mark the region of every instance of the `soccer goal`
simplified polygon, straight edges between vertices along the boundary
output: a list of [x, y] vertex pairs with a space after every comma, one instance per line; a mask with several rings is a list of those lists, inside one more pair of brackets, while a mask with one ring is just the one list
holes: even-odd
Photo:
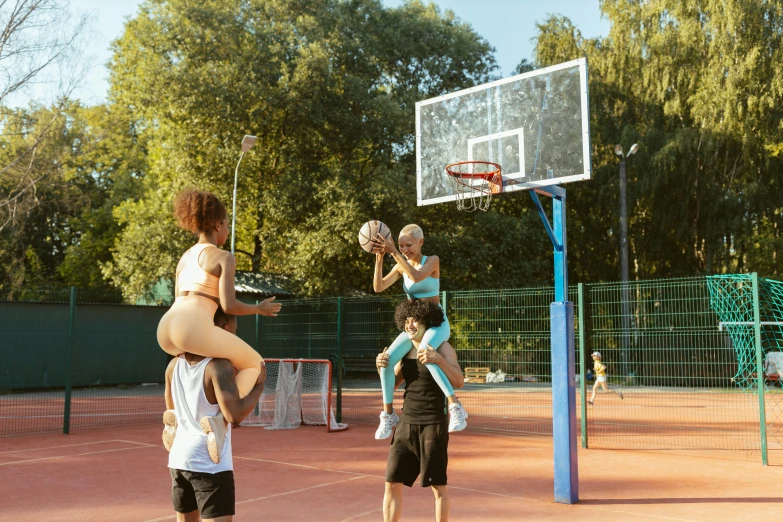
[[333, 411], [332, 376], [332, 365], [330, 360], [308, 359], [265, 359], [267, 374], [265, 389], [254, 411], [242, 422], [242, 426], [261, 426], [271, 430], [298, 428], [303, 423], [307, 425], [325, 425], [328, 432], [343, 431], [349, 427], [345, 424], [336, 422]]

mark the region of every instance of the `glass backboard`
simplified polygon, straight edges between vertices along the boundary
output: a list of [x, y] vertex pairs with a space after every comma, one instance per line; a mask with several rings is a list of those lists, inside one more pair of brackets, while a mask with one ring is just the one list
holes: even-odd
[[591, 178], [590, 157], [587, 63], [583, 58], [418, 102], [416, 106], [417, 199], [419, 206], [456, 200], [444, 168], [449, 164], [469, 160], [488, 161], [501, 164], [504, 182], [503, 193]]

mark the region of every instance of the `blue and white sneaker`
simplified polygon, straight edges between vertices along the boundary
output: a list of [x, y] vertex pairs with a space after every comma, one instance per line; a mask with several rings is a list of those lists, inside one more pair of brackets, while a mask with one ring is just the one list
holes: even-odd
[[381, 411], [380, 418], [380, 424], [375, 434], [375, 440], [381, 440], [389, 438], [392, 434], [393, 429], [399, 422], [399, 416], [394, 412], [390, 414]]
[[467, 426], [467, 415], [465, 410], [460, 403], [454, 403], [449, 406], [449, 419], [448, 432], [450, 433], [464, 430]]

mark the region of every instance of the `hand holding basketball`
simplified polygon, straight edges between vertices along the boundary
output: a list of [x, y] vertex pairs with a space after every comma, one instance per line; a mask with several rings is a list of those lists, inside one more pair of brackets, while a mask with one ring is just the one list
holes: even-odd
[[376, 234], [376, 235], [373, 239], [373, 243], [375, 246], [373, 251], [379, 253], [388, 253], [392, 254], [398, 251], [393, 239], [391, 238], [391, 234], [385, 237], [380, 234]]
[[379, 235], [383, 238], [391, 238], [391, 232], [388, 226], [378, 220], [372, 220], [364, 224], [361, 228], [358, 235], [359, 243], [362, 248], [369, 253], [374, 253], [381, 254], [384, 252], [378, 248], [384, 242], [383, 239], [378, 244], [377, 237]]
[[276, 317], [279, 312], [281, 308], [281, 304], [272, 302], [277, 298], [273, 296], [265, 300], [258, 304], [258, 314], [265, 316]]

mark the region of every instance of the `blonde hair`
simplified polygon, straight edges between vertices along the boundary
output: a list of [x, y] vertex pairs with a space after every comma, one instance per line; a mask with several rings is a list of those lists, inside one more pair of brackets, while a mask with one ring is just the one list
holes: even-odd
[[414, 224], [407, 225], [400, 231], [399, 236], [410, 236], [416, 239], [424, 239], [423, 230], [418, 225]]

